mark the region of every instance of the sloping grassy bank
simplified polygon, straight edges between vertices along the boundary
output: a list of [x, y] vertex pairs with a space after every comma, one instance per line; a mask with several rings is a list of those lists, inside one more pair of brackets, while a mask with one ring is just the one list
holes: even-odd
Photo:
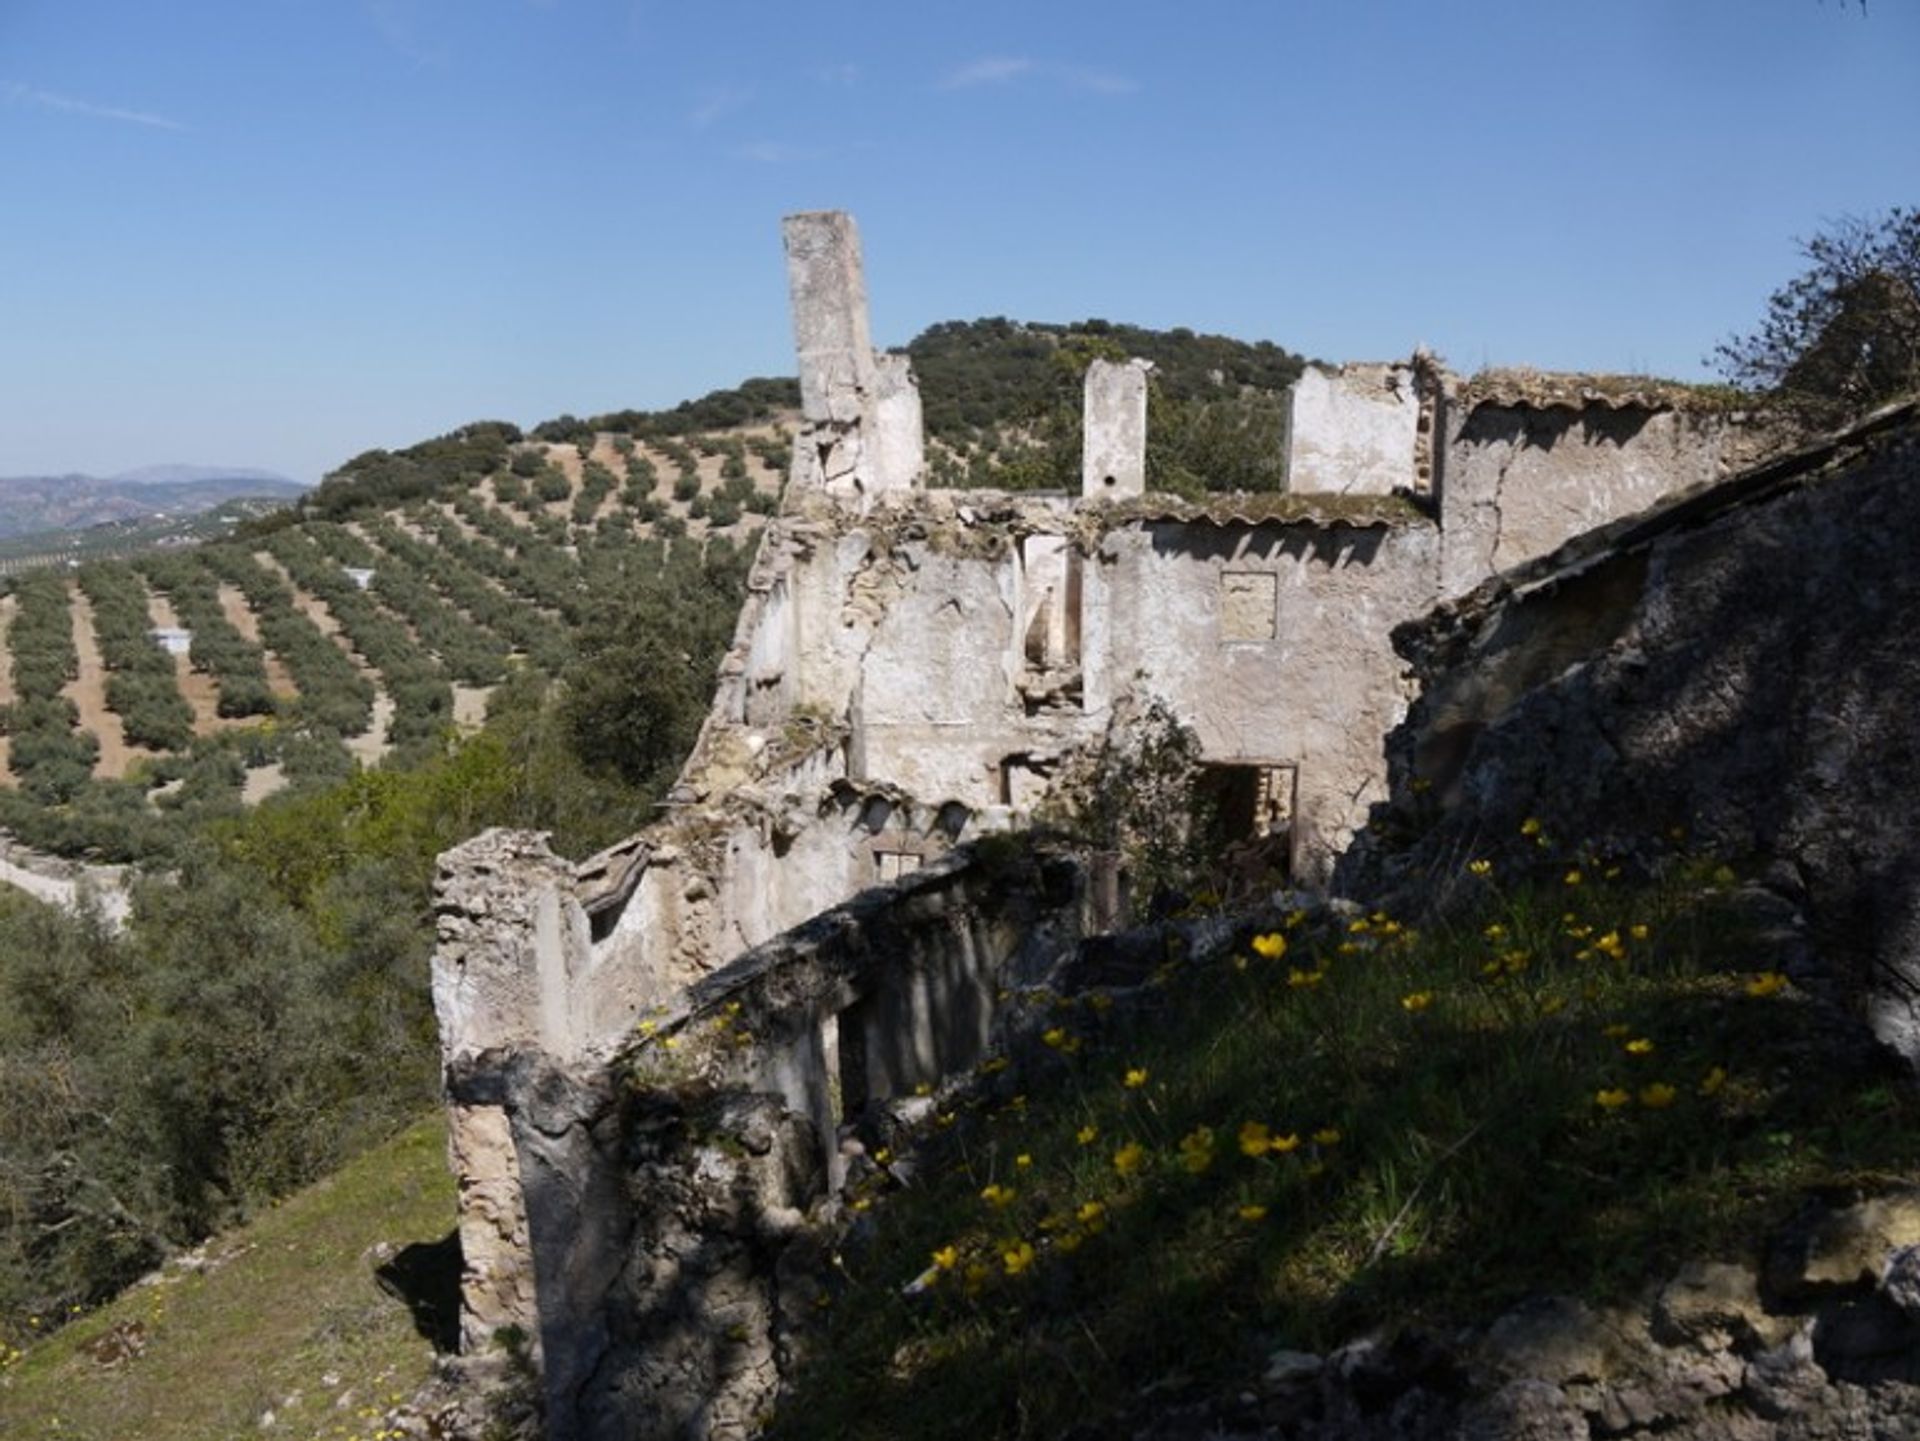
[[385, 1419], [428, 1379], [434, 1354], [405, 1303], [380, 1287], [375, 1269], [407, 1247], [439, 1242], [454, 1226], [454, 1187], [445, 1162], [445, 1124], [436, 1114], [355, 1159], [331, 1177], [286, 1199], [252, 1223], [209, 1241], [192, 1269], [173, 1266], [39, 1343], [0, 1351], [0, 1435], [99, 1441], [205, 1441], [264, 1436], [364, 1441], [389, 1434]]
[[1256, 1375], [1274, 1348], [1321, 1349], [1384, 1323], [1485, 1321], [1530, 1292], [1630, 1295], [1692, 1257], [1743, 1256], [1811, 1191], [1883, 1185], [1920, 1164], [1916, 1101], [1869, 1047], [1779, 971], [1757, 942], [1732, 871], [1677, 861], [1665, 879], [1628, 881], [1603, 863], [1564, 861], [1520, 883], [1476, 863], [1474, 909], [1422, 934], [1387, 914], [1272, 917], [1202, 961], [1169, 942], [1163, 964], [1137, 993], [1025, 998], [1049, 1012], [1017, 1062], [993, 1061], [967, 1098], [938, 1113], [906, 1185], [887, 1156], [858, 1200], [817, 1362], [776, 1423], [781, 1437], [1056, 1435], [1136, 1406], [1148, 1386], [1230, 1387]]

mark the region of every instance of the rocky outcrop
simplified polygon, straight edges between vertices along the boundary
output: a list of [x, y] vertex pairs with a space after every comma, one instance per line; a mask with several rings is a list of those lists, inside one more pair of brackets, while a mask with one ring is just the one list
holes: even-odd
[[1450, 1334], [1386, 1330], [1321, 1355], [1288, 1350], [1272, 1353], [1263, 1376], [1238, 1394], [1156, 1403], [1150, 1413], [1103, 1434], [1153, 1440], [1283, 1437], [1301, 1441], [1568, 1441], [1657, 1435], [1677, 1441], [1831, 1441], [1920, 1435], [1920, 1326], [1911, 1307], [1920, 1193], [1902, 1192], [1846, 1205], [1814, 1207], [1771, 1240], [1764, 1264], [1695, 1261], [1632, 1303], [1601, 1307], [1558, 1295], [1529, 1300], [1481, 1328]]
[[1470, 855], [1523, 866], [1533, 850], [1522, 823], [1615, 856], [1650, 861], [1676, 838], [1734, 860], [1809, 919], [1813, 946], [1856, 1011], [1911, 1060], [1920, 1055], [1920, 837], [1910, 820], [1920, 809], [1920, 577], [1913, 542], [1920, 529], [1920, 402], [1889, 409], [1845, 434], [1583, 537], [1542, 560], [1505, 573], [1394, 635], [1422, 687], [1419, 699], [1389, 742], [1392, 801], [1377, 810], [1368, 840], [1343, 863], [1340, 885], [1376, 893], [1442, 893]]

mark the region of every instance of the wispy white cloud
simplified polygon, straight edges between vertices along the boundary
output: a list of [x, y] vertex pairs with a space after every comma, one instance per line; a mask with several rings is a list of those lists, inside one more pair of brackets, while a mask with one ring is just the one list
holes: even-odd
[[1031, 58], [1015, 56], [994, 56], [981, 58], [960, 66], [948, 73], [941, 82], [940, 88], [951, 90], [1006, 84], [1035, 70], [1035, 63]]
[[1140, 88], [1138, 83], [1124, 74], [1092, 66], [1038, 61], [1028, 56], [988, 56], [966, 63], [950, 71], [940, 80], [938, 88], [946, 91], [1010, 85], [1015, 82], [1034, 81], [1047, 83], [1075, 91], [1114, 96], [1132, 93]]
[[753, 92], [747, 88], [726, 87], [706, 91], [687, 116], [688, 124], [697, 130], [707, 129], [723, 118], [746, 107], [753, 100]]
[[816, 77], [821, 84], [846, 88], [856, 85], [860, 77], [859, 65], [849, 62], [822, 66], [816, 73]]
[[178, 132], [186, 131], [189, 127], [167, 117], [152, 113], [99, 104], [16, 83], [7, 83], [2, 90], [10, 103], [31, 105], [42, 109]]

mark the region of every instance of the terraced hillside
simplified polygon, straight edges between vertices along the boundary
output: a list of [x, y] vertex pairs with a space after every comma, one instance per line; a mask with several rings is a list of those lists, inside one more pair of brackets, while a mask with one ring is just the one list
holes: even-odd
[[503, 444], [490, 471], [389, 504], [334, 504], [293, 523], [261, 526], [247, 538], [30, 571], [0, 585], [0, 787], [15, 805], [61, 806], [87, 795], [120, 808], [221, 808], [256, 801], [293, 781], [333, 778], [393, 756], [404, 762], [432, 754], [450, 728], [473, 729], [484, 719], [489, 693], [518, 668], [561, 673], [601, 580], [642, 568], [661, 546], [715, 536], [745, 540], [775, 508], [786, 465], [789, 418], [731, 430], [641, 441], [611, 432]]

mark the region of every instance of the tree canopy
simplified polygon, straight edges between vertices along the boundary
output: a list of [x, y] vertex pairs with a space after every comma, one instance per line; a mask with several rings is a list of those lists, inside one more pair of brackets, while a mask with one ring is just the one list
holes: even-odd
[[1809, 267], [1773, 293], [1759, 327], [1718, 345], [1712, 358], [1734, 384], [1768, 393], [1769, 398], [1816, 421], [1834, 422], [1920, 388], [1920, 207], [1895, 207], [1879, 218], [1846, 217], [1799, 245]]

